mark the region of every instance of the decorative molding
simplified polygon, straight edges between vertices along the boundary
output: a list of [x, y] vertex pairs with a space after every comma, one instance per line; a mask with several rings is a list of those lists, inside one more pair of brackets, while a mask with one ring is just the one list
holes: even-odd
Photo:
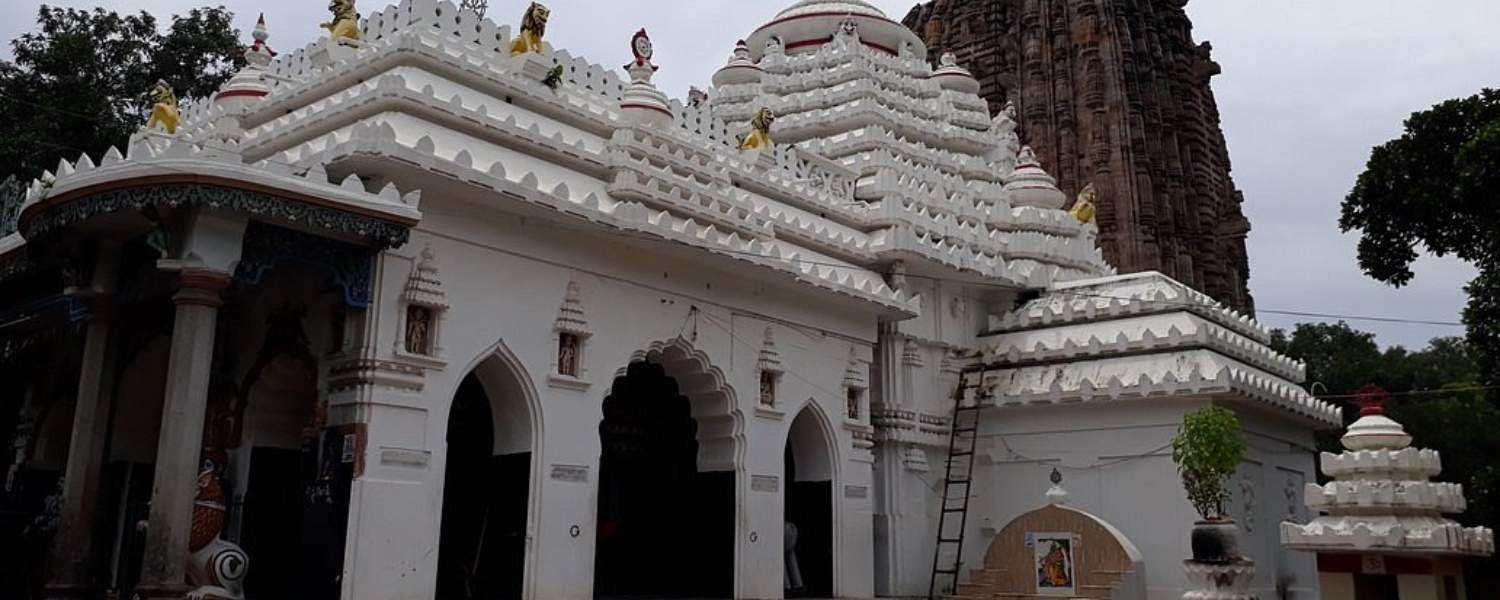
[[23, 223], [24, 235], [29, 239], [35, 239], [73, 224], [106, 214], [129, 210], [140, 210], [149, 206], [161, 209], [179, 209], [183, 208], [229, 210], [284, 222], [305, 224], [339, 234], [357, 237], [378, 248], [399, 247], [408, 242], [410, 230], [408, 226], [342, 210], [309, 204], [263, 192], [217, 185], [175, 183], [109, 190], [81, 196], [70, 201], [41, 207]]
[[281, 262], [293, 262], [317, 267], [330, 273], [332, 283], [343, 289], [345, 303], [351, 307], [369, 308], [373, 300], [373, 284], [374, 258], [369, 249], [362, 247], [274, 225], [253, 221], [247, 226], [242, 257], [236, 268], [235, 280], [244, 285], [258, 285], [266, 274]]

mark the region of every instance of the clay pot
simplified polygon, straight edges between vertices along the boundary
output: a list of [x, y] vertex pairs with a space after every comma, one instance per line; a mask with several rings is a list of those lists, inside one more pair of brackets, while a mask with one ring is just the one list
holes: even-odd
[[1195, 523], [1191, 533], [1191, 544], [1193, 560], [1206, 563], [1225, 563], [1232, 562], [1240, 558], [1238, 539], [1240, 530], [1231, 519], [1212, 521], [1200, 521]]

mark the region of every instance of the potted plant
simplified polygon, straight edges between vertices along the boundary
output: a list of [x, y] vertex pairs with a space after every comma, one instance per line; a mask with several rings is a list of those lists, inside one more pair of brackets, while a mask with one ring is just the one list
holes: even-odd
[[1185, 414], [1172, 443], [1172, 458], [1177, 467], [1189, 500], [1202, 519], [1195, 524], [1191, 540], [1193, 559], [1200, 562], [1231, 562], [1239, 559], [1236, 526], [1225, 510], [1230, 494], [1225, 484], [1243, 459], [1246, 447], [1237, 419], [1231, 411], [1220, 407], [1210, 406]]

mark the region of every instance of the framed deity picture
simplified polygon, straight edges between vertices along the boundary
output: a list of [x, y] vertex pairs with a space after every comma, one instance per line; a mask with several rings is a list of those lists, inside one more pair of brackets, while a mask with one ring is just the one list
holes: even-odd
[[1029, 533], [1032, 549], [1037, 595], [1071, 596], [1076, 594], [1075, 565], [1074, 561], [1075, 539], [1072, 533], [1060, 532]]

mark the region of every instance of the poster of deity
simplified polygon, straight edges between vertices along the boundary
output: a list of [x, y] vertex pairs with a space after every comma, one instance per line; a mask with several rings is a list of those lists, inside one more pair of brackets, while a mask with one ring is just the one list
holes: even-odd
[[1070, 533], [1032, 533], [1031, 538], [1038, 595], [1074, 596], [1076, 586], [1074, 568], [1074, 536]]

